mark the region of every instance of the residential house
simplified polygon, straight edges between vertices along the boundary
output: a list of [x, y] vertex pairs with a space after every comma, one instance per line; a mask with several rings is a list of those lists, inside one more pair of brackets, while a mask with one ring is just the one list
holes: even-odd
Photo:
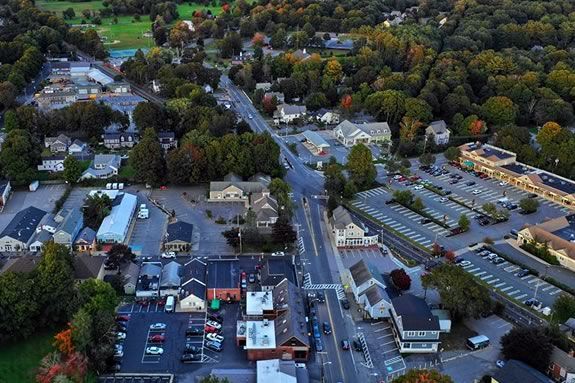
[[79, 139], [75, 139], [70, 145], [68, 148], [68, 153], [71, 154], [75, 154], [84, 152], [87, 148], [87, 144]]
[[4, 208], [9, 198], [11, 191], [11, 184], [9, 180], [1, 179], [0, 180], [0, 210], [1, 212]]
[[553, 350], [551, 355], [549, 368], [548, 370], [548, 374], [554, 381], [563, 383], [564, 382], [568, 382], [570, 383], [575, 381], [575, 359], [572, 352], [568, 353], [562, 350], [555, 346], [553, 346]]
[[356, 301], [360, 302], [360, 296], [369, 288], [373, 286], [378, 286], [385, 289], [386, 285], [382, 276], [372, 265], [368, 265], [364, 260], [360, 260], [349, 268], [345, 269], [343, 278], [345, 282], [349, 287]]
[[239, 261], [237, 260], [213, 260], [208, 262], [208, 266], [206, 275], [207, 299], [209, 301], [216, 299], [232, 302], [238, 302], [241, 298], [240, 280]]
[[7, 226], [0, 234], [0, 252], [15, 252], [28, 250], [29, 246], [32, 241], [37, 228], [46, 212], [33, 206], [31, 206], [20, 211], [15, 215]]
[[109, 149], [131, 148], [136, 145], [139, 139], [136, 133], [130, 132], [108, 132], [103, 134], [103, 138], [104, 146]]
[[339, 124], [340, 120], [340, 116], [338, 113], [331, 111], [326, 111], [322, 113], [317, 115], [317, 117], [318, 121], [322, 122], [325, 124], [331, 125], [335, 124]]
[[391, 131], [387, 122], [363, 123], [353, 123], [345, 119], [334, 128], [334, 133], [337, 139], [346, 147], [351, 147], [357, 144], [366, 144], [390, 142], [391, 140]]
[[54, 153], [61, 152], [66, 152], [73, 141], [67, 136], [63, 134], [61, 134], [56, 137], [45, 137], [44, 144], [46, 148], [50, 149], [50, 151]]
[[120, 272], [124, 279], [123, 282], [124, 293], [127, 295], [135, 295], [136, 291], [137, 284], [140, 271], [140, 267], [136, 263], [130, 262], [120, 267]]
[[255, 88], [256, 90], [260, 90], [260, 89], [266, 92], [270, 91], [272, 84], [268, 82], [263, 82], [261, 83], [256, 83], [256, 87]]
[[360, 296], [358, 302], [363, 308], [366, 315], [373, 319], [385, 318], [389, 318], [391, 303], [389, 296], [385, 288], [378, 285], [372, 285], [363, 292]]
[[268, 191], [264, 191], [260, 193], [256, 193], [252, 195], [252, 209], [256, 216], [256, 227], [270, 227], [276, 222], [279, 217], [278, 210], [278, 205], [277, 200], [272, 197]]
[[112, 202], [112, 208], [110, 214], [104, 218], [97, 232], [96, 237], [98, 243], [124, 243], [131, 223], [134, 218], [134, 214], [137, 206], [137, 198], [135, 195], [128, 193], [120, 193]]
[[208, 202], [243, 202], [246, 207], [250, 207], [250, 195], [257, 193], [261, 193], [267, 190], [261, 182], [255, 181], [243, 181], [233, 175], [229, 175], [222, 181], [216, 181], [210, 182], [210, 189]]
[[332, 38], [332, 39], [325, 41], [324, 42], [324, 48], [327, 49], [335, 50], [350, 51], [354, 48], [354, 44], [353, 40], [348, 39], [344, 40], [341, 40], [337, 38]]
[[56, 230], [53, 236], [54, 242], [60, 244], [66, 245], [67, 247], [71, 248], [76, 238], [83, 226], [83, 215], [81, 211], [76, 208], [67, 210], [65, 217]]
[[45, 156], [41, 156], [41, 164], [38, 165], [37, 168], [39, 171], [60, 172], [64, 170], [64, 161], [66, 157], [65, 155], [55, 154], [56, 155]]
[[178, 296], [181, 283], [181, 270], [182, 266], [176, 261], [171, 261], [163, 266], [161, 271], [160, 286], [160, 296], [169, 296], [167, 295]]
[[378, 234], [368, 235], [368, 230], [361, 221], [349, 213], [349, 211], [342, 206], [339, 206], [332, 212], [332, 216], [329, 220], [332, 231], [335, 236], [336, 247], [345, 247], [372, 246], [378, 244]]
[[497, 369], [491, 378], [491, 383], [516, 383], [521, 382], [528, 383], [553, 383], [553, 381], [537, 370], [518, 360], [510, 359], [512, 360], [507, 361], [502, 368]]
[[273, 99], [275, 96], [277, 103], [278, 104], [283, 104], [285, 101], [285, 97], [284, 93], [280, 92], [265, 92], [263, 98], [266, 99]]
[[117, 175], [119, 170], [121, 166], [121, 158], [119, 155], [111, 154], [96, 154], [89, 168], [84, 171], [80, 179], [106, 179], [111, 177]]
[[167, 228], [166, 239], [164, 243], [164, 251], [184, 252], [188, 252], [191, 250], [193, 230], [193, 225], [189, 223], [183, 221], [179, 221], [174, 223], [168, 224]]
[[400, 353], [438, 353], [440, 328], [439, 319], [433, 315], [425, 300], [408, 293], [391, 299], [391, 320], [394, 337]]
[[38, 228], [32, 237], [32, 238], [28, 247], [28, 251], [35, 253], [41, 252], [44, 245], [52, 239], [52, 235], [49, 231]]
[[575, 343], [575, 318], [570, 318], [564, 323], [559, 325], [560, 330], [570, 341]]
[[90, 253], [96, 249], [96, 232], [89, 227], [84, 227], [77, 236], [74, 242], [74, 250], [78, 252], [85, 252]]
[[442, 120], [434, 121], [429, 124], [425, 131], [426, 136], [430, 137], [436, 145], [448, 145], [450, 136], [450, 131], [447, 127], [446, 121]]
[[160, 278], [162, 269], [162, 265], [161, 262], [143, 262], [141, 266], [136, 287], [136, 298], [144, 298], [146, 299], [159, 297]]
[[283, 104], [277, 105], [277, 109], [274, 113], [274, 121], [276, 124], [283, 123], [288, 124], [292, 123], [297, 119], [301, 119], [305, 117], [307, 113], [307, 108], [304, 106], [288, 104]]
[[167, 151], [173, 148], [176, 148], [178, 142], [175, 136], [175, 132], [166, 131], [162, 131], [158, 133], [158, 138], [161, 145], [164, 150]]
[[86, 254], [81, 254], [73, 257], [74, 278], [77, 282], [81, 282], [92, 278], [96, 279], [103, 280], [105, 275], [104, 264], [106, 257], [104, 256], [93, 256]]
[[300, 61], [305, 61], [312, 57], [311, 56], [308, 52], [307, 54], [307, 50], [305, 48], [303, 49], [299, 49], [291, 53], [291, 56], [297, 60]]
[[294, 271], [293, 259], [289, 256], [269, 256], [264, 259], [260, 272], [260, 284], [262, 291], [268, 291], [272, 290], [277, 286], [286, 280], [292, 283], [296, 283], [295, 270]]
[[1, 275], [7, 272], [20, 273], [29, 273], [35, 270], [41, 258], [36, 255], [24, 255], [19, 257], [13, 257], [6, 259], [5, 263], [0, 265], [0, 275]]
[[179, 295], [179, 311], [204, 311], [206, 308], [206, 289], [207, 291], [206, 280], [207, 264], [203, 261], [197, 258], [193, 258], [192, 260], [183, 265], [182, 282]]

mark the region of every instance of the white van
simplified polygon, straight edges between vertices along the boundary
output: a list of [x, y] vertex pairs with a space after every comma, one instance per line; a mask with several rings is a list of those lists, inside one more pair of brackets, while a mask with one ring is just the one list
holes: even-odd
[[169, 295], [166, 300], [165, 307], [165, 312], [174, 312], [175, 308], [175, 301], [174, 296], [170, 295]]

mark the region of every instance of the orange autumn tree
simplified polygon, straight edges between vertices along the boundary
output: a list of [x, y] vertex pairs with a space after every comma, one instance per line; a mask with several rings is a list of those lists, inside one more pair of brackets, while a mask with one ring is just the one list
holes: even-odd
[[341, 102], [340, 104], [342, 109], [346, 110], [347, 111], [352, 107], [353, 101], [351, 96], [349, 95], [344, 95], [341, 100]]
[[406, 374], [393, 380], [392, 383], [454, 383], [450, 376], [442, 374], [436, 370], [416, 369], [412, 369]]
[[56, 334], [54, 338], [56, 347], [60, 352], [66, 356], [70, 355], [74, 353], [74, 348], [72, 338], [72, 330], [69, 323], [68, 328]]

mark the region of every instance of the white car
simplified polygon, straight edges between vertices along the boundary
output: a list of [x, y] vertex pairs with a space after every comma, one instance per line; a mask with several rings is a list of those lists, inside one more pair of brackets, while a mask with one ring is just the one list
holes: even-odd
[[402, 175], [398, 175], [400, 174], [396, 175], [392, 178], [395, 180], [400, 180], [398, 179], [402, 178]]
[[165, 252], [161, 254], [161, 258], [165, 258], [168, 259], [172, 258], [176, 258], [176, 253], [172, 251], [168, 252]]
[[116, 336], [117, 340], [122, 340], [126, 339], [126, 333], [122, 332], [118, 332], [117, 334], [116, 332]]
[[153, 330], [162, 330], [166, 329], [166, 324], [164, 323], [157, 323], [150, 325], [150, 329]]
[[253, 116], [250, 114], [248, 114], [248, 117], [249, 119], [253, 119]]
[[461, 267], [465, 267], [471, 265], [471, 262], [469, 261], [463, 260], [465, 261], [460, 262], [458, 265]]
[[153, 355], [162, 355], [163, 353], [163, 348], [154, 346], [153, 346], [146, 348], [146, 354]]
[[472, 192], [473, 195], [477, 195], [481, 193], [481, 190], [477, 189], [474, 189]]
[[505, 361], [503, 360], [497, 360], [496, 363], [497, 367], [502, 368], [504, 367], [505, 363]]
[[414, 190], [420, 190], [424, 188], [424, 186], [422, 185], [416, 185], [414, 188]]
[[507, 184], [508, 183], [503, 181], [499, 183], [499, 186], [506, 186]]
[[222, 326], [221, 325], [221, 324], [215, 321], [207, 321], [206, 324], [208, 326], [214, 328], [218, 330], [220, 330]]
[[213, 333], [209, 333], [207, 334], [206, 335], [206, 339], [213, 341], [220, 342], [218, 343], [223, 343], [224, 339], [224, 337], [220, 335]]
[[446, 197], [441, 197], [439, 200], [439, 202], [447, 202], [448, 200], [448, 198]]
[[270, 255], [275, 256], [283, 256], [286, 254], [282, 251], [277, 251], [279, 252], [274, 252]]

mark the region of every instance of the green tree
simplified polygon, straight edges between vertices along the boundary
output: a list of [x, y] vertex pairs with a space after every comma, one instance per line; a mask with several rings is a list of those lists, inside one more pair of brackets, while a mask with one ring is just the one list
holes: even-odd
[[229, 380], [226, 378], [219, 378], [213, 375], [208, 375], [200, 380], [200, 383], [229, 383]]
[[458, 221], [458, 226], [464, 231], [468, 231], [470, 227], [470, 221], [466, 214], [461, 214]]
[[113, 245], [107, 253], [109, 261], [113, 264], [119, 265], [124, 263], [128, 263], [134, 261], [136, 257], [131, 248], [126, 245], [122, 243], [118, 243]]
[[393, 380], [392, 379], [392, 383], [454, 383], [450, 376], [442, 374], [438, 370], [415, 369], [410, 369], [407, 373]]
[[288, 217], [284, 214], [280, 214], [279, 218], [274, 224], [272, 228], [272, 237], [275, 243], [282, 244], [286, 246], [292, 243], [297, 239], [297, 235]]
[[130, 163], [135, 171], [135, 177], [138, 181], [153, 185], [158, 185], [164, 177], [165, 162], [164, 161], [163, 150], [158, 140], [158, 138], [155, 132], [152, 128], [149, 128], [144, 131], [144, 135], [140, 141], [132, 150], [130, 154]]
[[163, 130], [161, 129], [166, 126], [167, 118], [165, 108], [154, 103], [146, 102], [138, 103], [134, 110], [133, 115], [133, 119], [137, 127], [140, 132], [144, 132], [148, 128], [152, 128], [157, 131]]
[[15, 104], [16, 98], [18, 94], [18, 89], [12, 82], [8, 81], [0, 82], [0, 110], [9, 108]]
[[97, 231], [102, 222], [105, 217], [110, 214], [112, 203], [111, 199], [105, 194], [100, 195], [95, 195], [87, 197], [83, 208], [84, 224], [89, 227]]
[[536, 212], [539, 206], [539, 202], [536, 199], [532, 198], [524, 198], [519, 201], [519, 206], [524, 212], [528, 213], [532, 213]]
[[512, 100], [504, 96], [495, 96], [489, 98], [481, 107], [481, 113], [483, 118], [489, 123], [495, 125], [502, 125], [514, 123], [515, 121], [517, 110]]
[[33, 143], [30, 134], [26, 131], [20, 129], [16, 129], [9, 132], [3, 145], [0, 154], [0, 168], [4, 176], [8, 179], [15, 185], [24, 185], [29, 183], [36, 177], [36, 165], [39, 160], [39, 154], [37, 148]]
[[19, 128], [19, 121], [18, 116], [16, 111], [12, 109], [8, 110], [4, 113], [4, 129], [7, 133], [11, 131]]
[[482, 205], [482, 208], [485, 213], [491, 216], [496, 216], [497, 214], [497, 209], [495, 204], [489, 202]]
[[75, 17], [75, 13], [73, 8], [70, 7], [68, 8], [62, 12], [63, 16], [64, 19], [68, 19], [69, 20], [74, 18]]
[[75, 350], [85, 354], [89, 345], [93, 342], [92, 335], [92, 318], [88, 312], [83, 309], [79, 309], [74, 315], [72, 319], [71, 325], [72, 333], [72, 340]]
[[283, 48], [286, 44], [287, 38], [287, 34], [284, 28], [279, 28], [272, 36], [270, 40], [270, 45], [275, 49], [279, 49]]
[[413, 202], [411, 205], [411, 208], [419, 212], [423, 211], [425, 208], [425, 206], [421, 198], [417, 197]]
[[414, 197], [413, 193], [409, 190], [396, 190], [393, 194], [393, 199], [402, 205], [409, 206], [413, 205]]
[[456, 147], [450, 147], [446, 149], [444, 153], [444, 157], [449, 161], [455, 161], [459, 159], [460, 155], [460, 150]]
[[281, 210], [289, 216], [291, 216], [293, 205], [292, 201], [289, 195], [291, 192], [291, 186], [286, 182], [279, 178], [273, 178], [269, 186], [270, 193], [275, 197]]
[[542, 327], [514, 327], [506, 334], [501, 338], [502, 354], [508, 359], [515, 359], [523, 362], [540, 371], [546, 371], [549, 365], [550, 358], [553, 348], [551, 340]]
[[368, 189], [374, 182], [377, 175], [377, 172], [372, 160], [372, 154], [368, 147], [361, 144], [357, 144], [352, 147], [348, 157], [347, 168], [350, 174], [350, 178], [360, 190]]
[[82, 167], [79, 161], [73, 155], [68, 155], [65, 159], [63, 163], [64, 167], [63, 176], [66, 181], [67, 182], [72, 184], [76, 183], [82, 174]]
[[324, 183], [324, 187], [328, 195], [333, 196], [338, 200], [343, 194], [344, 189], [346, 182], [346, 180], [343, 174], [341, 165], [335, 164], [329, 164], [324, 173], [325, 179]]
[[477, 283], [472, 276], [459, 267], [446, 264], [435, 268], [429, 273], [421, 277], [422, 285], [426, 288], [434, 288], [438, 290], [443, 304], [451, 313], [454, 319], [460, 319], [469, 317], [478, 318], [480, 314], [491, 310], [492, 302], [487, 288]]
[[2, 314], [2, 319], [0, 322], [0, 344], [9, 341], [14, 341], [14, 339], [27, 337], [37, 331], [37, 323], [36, 323], [40, 308], [37, 301], [38, 295], [36, 288], [34, 279], [29, 274], [21, 273], [6, 272], [0, 275], [0, 311]]
[[436, 161], [436, 156], [431, 153], [424, 153], [419, 157], [419, 161], [421, 165], [428, 166], [433, 165]]
[[555, 322], [559, 323], [563, 323], [570, 318], [575, 317], [575, 299], [572, 295], [562, 294], [556, 299], [553, 305], [553, 318]]
[[405, 101], [405, 116], [413, 118], [415, 120], [426, 122], [430, 121], [433, 117], [432, 110], [431, 106], [424, 100], [417, 98], [407, 98]]

